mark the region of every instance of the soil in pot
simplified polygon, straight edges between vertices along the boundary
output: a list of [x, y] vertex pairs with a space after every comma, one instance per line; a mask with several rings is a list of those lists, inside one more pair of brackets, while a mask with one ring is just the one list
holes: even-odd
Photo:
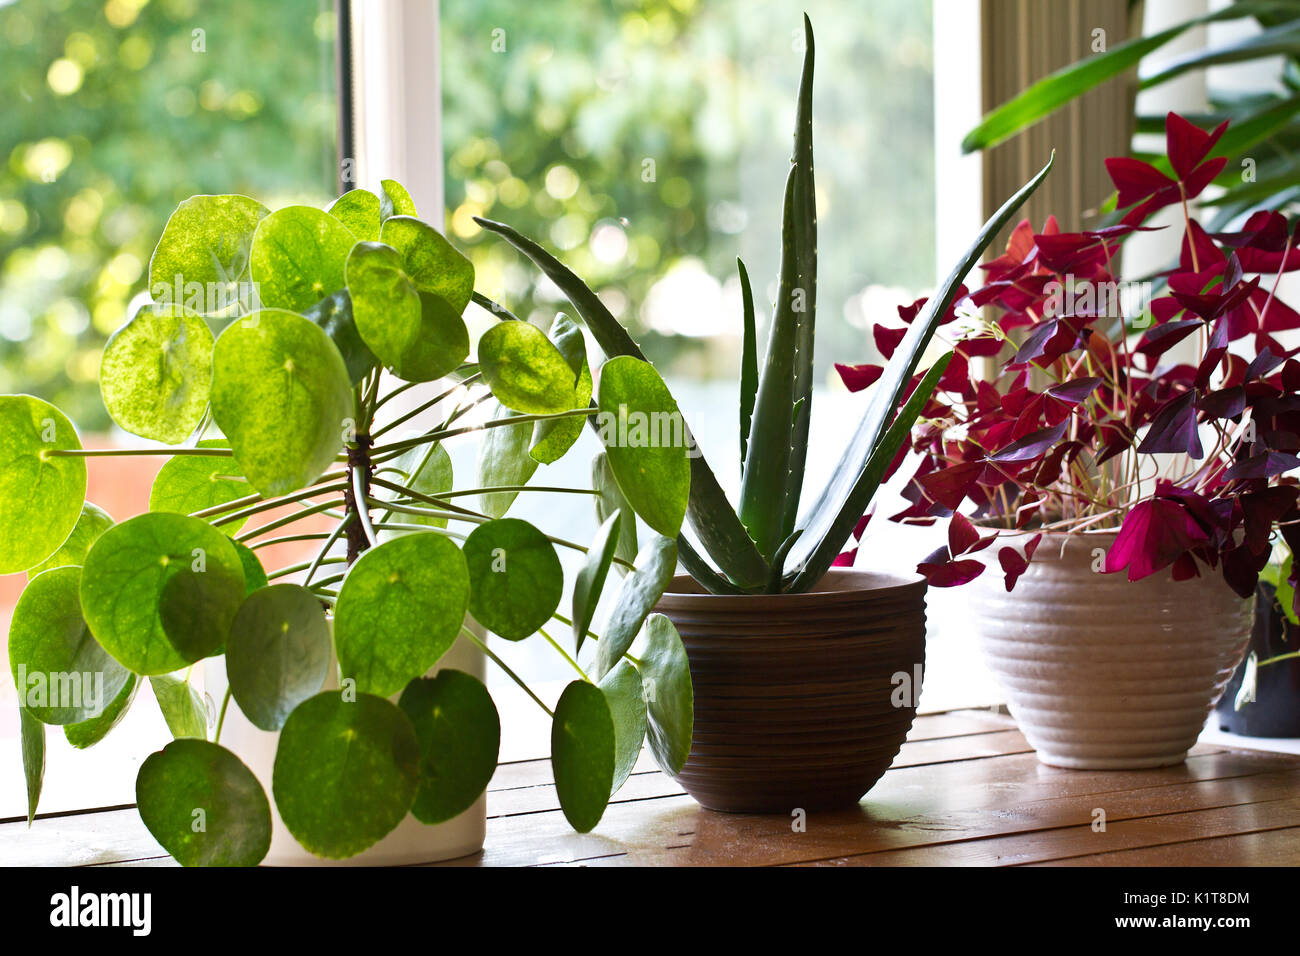
[[720, 811], [773, 813], [853, 807], [880, 778], [896, 756], [915, 716], [924, 660], [926, 583], [918, 577], [836, 568], [810, 593], [769, 595], [706, 595], [689, 576], [678, 576], [655, 609], [672, 619], [686, 647], [694, 690], [694, 724], [690, 756], [676, 780], [703, 806]]

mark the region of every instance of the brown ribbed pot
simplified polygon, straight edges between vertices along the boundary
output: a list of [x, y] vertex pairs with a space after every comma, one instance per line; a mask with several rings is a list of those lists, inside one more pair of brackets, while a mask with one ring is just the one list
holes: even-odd
[[672, 619], [686, 646], [694, 692], [694, 724], [690, 754], [676, 781], [705, 808], [730, 812], [789, 813], [794, 809], [828, 809], [855, 805], [889, 767], [912, 725], [919, 688], [911, 686], [924, 662], [926, 584], [922, 578], [836, 568], [808, 593], [764, 595], [716, 595], [704, 593], [690, 576], [677, 576], [655, 609]]

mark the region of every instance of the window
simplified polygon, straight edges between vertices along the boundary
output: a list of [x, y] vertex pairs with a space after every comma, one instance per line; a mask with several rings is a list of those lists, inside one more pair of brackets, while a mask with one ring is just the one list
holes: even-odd
[[[474, 259], [479, 290], [544, 325], [565, 307], [553, 286], [504, 244], [477, 229], [475, 214], [501, 219], [546, 244], [589, 282], [662, 368], [725, 487], [738, 487], [737, 390], [741, 312], [735, 257], [742, 257], [754, 282], [761, 336], [775, 291], [781, 210], [802, 48], [798, 9], [774, 0], [567, 0], [539, 5], [500, 0], [435, 5], [431, 0], [358, 0], [340, 4], [352, 41], [343, 58], [362, 186], [392, 175], [407, 182], [427, 219], [444, 197], [447, 234]], [[274, 207], [292, 202], [325, 205], [335, 193], [339, 157], [334, 5], [324, 0], [236, 1], [209, 10], [193, 0], [15, 0], [0, 7], [4, 84], [24, 101], [0, 120], [6, 166], [0, 170], [0, 386], [54, 400], [100, 442], [114, 441], [95, 383], [100, 348], [144, 289], [151, 246], [178, 200], [200, 192], [247, 192]], [[831, 363], [874, 359], [871, 321], [924, 293], [936, 280], [934, 22], [930, 3], [878, 0], [869, 9], [841, 0], [808, 0], [818, 39], [815, 100], [819, 233], [817, 382], [806, 496], [811, 497], [830, 472], [860, 403], [840, 387]], [[135, 706], [121, 729], [76, 758], [53, 730], [41, 812], [131, 802], [137, 761], [167, 738], [155, 707]], [[143, 511], [155, 464], [92, 469], [90, 498], [117, 515]], [[595, 529], [588, 500], [522, 495], [511, 512], [585, 542]], [[534, 642], [497, 649], [529, 681], [566, 681], [563, 662]], [[534, 483], [585, 487], [593, 438], [565, 459], [539, 471]], [[0, 760], [18, 766], [13, 690], [6, 670], [0, 686]], [[502, 759], [545, 753], [544, 723], [505, 728]], [[21, 774], [0, 775], [0, 818], [24, 812]], [[474, 475], [473, 441], [450, 449], [462, 480]], [[0, 604], [11, 609], [24, 581], [4, 580]], [[518, 693], [498, 671], [488, 670], [494, 693]]]
[[[274, 204], [325, 203], [335, 194], [337, 173], [333, 6], [326, 0], [201, 4], [193, 0], [14, 0], [0, 5], [0, 85], [9, 101], [0, 117], [0, 377], [0, 393], [33, 393], [60, 406], [97, 445], [117, 441], [101, 404], [96, 376], [103, 342], [127, 318], [133, 299], [145, 291], [149, 256], [168, 216], [180, 200], [197, 193], [249, 193]], [[156, 706], [134, 706], [125, 724], [94, 749], [73, 757], [61, 734], [52, 727], [42, 812], [133, 801], [134, 763], [167, 738]], [[155, 464], [134, 460], [91, 469], [89, 498], [116, 516], [145, 510]], [[6, 664], [0, 686], [0, 819], [25, 814], [13, 684]], [[0, 625], [4, 630], [26, 575], [0, 579]]]

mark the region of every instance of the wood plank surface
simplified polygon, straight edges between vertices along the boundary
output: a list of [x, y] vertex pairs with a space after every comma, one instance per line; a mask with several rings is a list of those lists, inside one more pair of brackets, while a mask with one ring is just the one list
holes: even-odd
[[[966, 711], [920, 716], [892, 767], [857, 808], [832, 813], [737, 815], [705, 811], [655, 767], [647, 752], [592, 834], [575, 834], [559, 810], [548, 758], [500, 764], [489, 787], [487, 840], [484, 852], [442, 866], [540, 865], [849, 866], [1095, 866], [1300, 864], [1300, 756], [1201, 745], [1180, 766], [1140, 771], [1071, 771], [1041, 765], [1009, 716], [991, 711]], [[174, 866], [129, 808], [40, 816], [30, 830], [22, 820], [0, 822], [0, 865]]]

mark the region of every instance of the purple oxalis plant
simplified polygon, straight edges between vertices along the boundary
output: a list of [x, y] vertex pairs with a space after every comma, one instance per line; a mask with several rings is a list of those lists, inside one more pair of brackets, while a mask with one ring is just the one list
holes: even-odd
[[[995, 554], [1009, 591], [1028, 566], [1044, 534], [1119, 529], [1103, 569], [1135, 581], [1170, 567], [1180, 581], [1214, 570], [1241, 596], [1251, 596], [1278, 532], [1293, 552], [1300, 544], [1300, 482], [1292, 475], [1300, 465], [1300, 347], [1286, 349], [1277, 334], [1300, 328], [1300, 314], [1276, 296], [1280, 275], [1300, 269], [1294, 224], [1277, 212], [1258, 211], [1235, 233], [1209, 234], [1189, 213], [1187, 205], [1222, 174], [1228, 158], [1210, 156], [1228, 124], [1205, 132], [1172, 112], [1167, 117], [1167, 161], [1157, 165], [1126, 157], [1106, 161], [1123, 218], [1103, 228], [1065, 234], [1053, 217], [1036, 233], [1027, 219], [1015, 227], [1003, 255], [983, 266], [985, 285], [973, 291], [963, 287], [940, 328], [955, 354], [890, 472], [919, 459], [903, 493], [909, 505], [890, 519], [922, 524], [948, 519], [948, 542], [917, 567], [934, 586], [968, 583], [992, 565], [977, 555], [1011, 532], [1019, 545], [1001, 544]], [[1116, 273], [1121, 243], [1167, 206], [1182, 206], [1183, 232], [1178, 264], [1151, 283], [1160, 293], [1144, 303], [1132, 303]], [[887, 359], [925, 302], [898, 308], [903, 328], [874, 326], [875, 344]], [[850, 391], [867, 388], [881, 375], [878, 365], [837, 365]], [[854, 551], [846, 551], [839, 563], [852, 563]], [[855, 529], [861, 538], [869, 515]]]

